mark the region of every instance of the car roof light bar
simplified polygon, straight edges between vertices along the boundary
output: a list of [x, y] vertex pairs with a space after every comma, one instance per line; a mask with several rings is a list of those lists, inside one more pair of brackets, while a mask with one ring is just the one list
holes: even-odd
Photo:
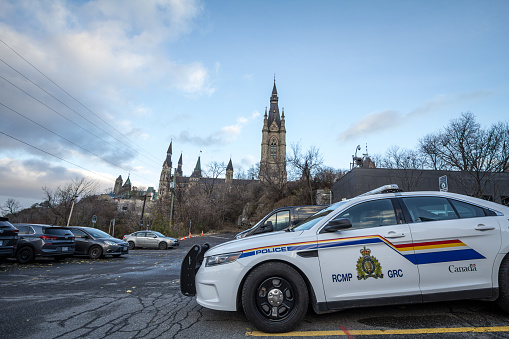
[[360, 195], [358, 196], [364, 196], [376, 194], [389, 193], [394, 193], [403, 191], [401, 190], [400, 190], [397, 184], [388, 184], [390, 185], [385, 185], [373, 190], [367, 192]]

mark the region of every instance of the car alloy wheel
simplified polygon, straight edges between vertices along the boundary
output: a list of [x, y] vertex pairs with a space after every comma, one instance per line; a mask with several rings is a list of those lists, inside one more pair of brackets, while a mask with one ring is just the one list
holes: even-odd
[[259, 329], [265, 332], [273, 333], [278, 332], [286, 332], [297, 326], [303, 319], [307, 311], [309, 300], [309, 296], [305, 282], [301, 275], [294, 269], [288, 265], [281, 263], [273, 262], [259, 266], [250, 273], [245, 282], [242, 292], [242, 303], [247, 318]]

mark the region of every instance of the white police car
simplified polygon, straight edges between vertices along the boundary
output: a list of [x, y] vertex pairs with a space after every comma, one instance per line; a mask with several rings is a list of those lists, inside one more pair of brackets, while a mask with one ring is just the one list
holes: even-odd
[[[333, 204], [293, 229], [233, 240], [210, 249], [208, 245], [194, 245], [184, 259], [181, 269], [181, 290], [184, 295], [197, 296], [197, 302], [204, 307], [232, 312], [242, 307], [248, 319], [259, 329], [266, 332], [285, 332], [293, 329], [304, 319], [309, 303], [317, 314], [355, 307], [465, 299], [496, 300], [504, 310], [509, 311], [509, 207], [463, 195], [441, 192], [396, 192], [377, 194], [367, 194]], [[371, 192], [384, 191], [386, 187]], [[391, 190], [396, 185], [388, 185]]]

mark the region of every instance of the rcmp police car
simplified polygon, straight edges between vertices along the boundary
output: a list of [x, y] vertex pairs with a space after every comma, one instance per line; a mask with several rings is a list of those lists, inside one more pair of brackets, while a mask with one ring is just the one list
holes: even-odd
[[218, 310], [233, 311], [243, 308], [248, 319], [259, 329], [266, 332], [284, 332], [292, 330], [302, 321], [310, 304], [316, 313], [323, 313], [355, 307], [465, 299], [496, 300], [505, 311], [509, 310], [509, 207], [459, 194], [440, 192], [398, 192], [396, 185], [388, 185], [370, 193], [386, 192], [388, 188], [395, 193], [367, 194], [333, 204], [299, 225], [288, 230], [237, 239], [209, 249], [208, 244], [193, 246], [183, 261], [181, 269], [181, 290], [184, 295], [197, 297], [197, 302], [204, 307]]

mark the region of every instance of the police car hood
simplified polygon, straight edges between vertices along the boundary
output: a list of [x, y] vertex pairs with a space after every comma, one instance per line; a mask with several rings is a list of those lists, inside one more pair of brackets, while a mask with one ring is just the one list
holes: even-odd
[[261, 247], [280, 245], [294, 242], [304, 231], [297, 232], [279, 231], [277, 232], [271, 232], [232, 240], [216, 246], [210, 249], [206, 252], [206, 256], [226, 253], [239, 252]]

